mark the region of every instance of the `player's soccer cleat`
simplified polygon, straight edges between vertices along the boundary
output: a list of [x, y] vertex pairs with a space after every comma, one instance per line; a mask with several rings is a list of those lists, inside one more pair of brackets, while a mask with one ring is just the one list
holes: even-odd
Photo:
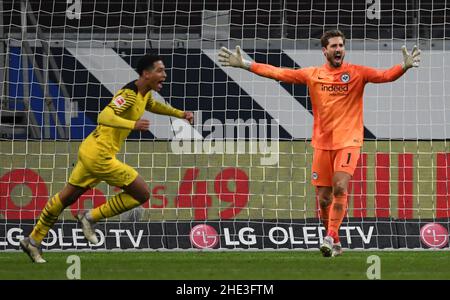
[[86, 218], [86, 213], [88, 212], [79, 212], [76, 216], [77, 219], [80, 223], [82, 227], [82, 230], [86, 239], [92, 244], [94, 244], [94, 245], [99, 243], [98, 239], [95, 233], [94, 227], [94, 223], [90, 221]]
[[332, 256], [334, 257], [342, 255], [343, 252], [342, 247], [340, 242], [338, 243], [334, 243], [332, 249]]
[[19, 242], [21, 248], [30, 258], [34, 263], [46, 263], [46, 260], [43, 259], [41, 255], [42, 253], [40, 249], [32, 244], [30, 240], [31, 239], [27, 237]]
[[331, 257], [332, 255], [333, 242], [333, 238], [330, 236], [326, 236], [323, 241], [322, 245], [320, 247], [320, 251], [321, 251], [323, 256], [326, 257]]

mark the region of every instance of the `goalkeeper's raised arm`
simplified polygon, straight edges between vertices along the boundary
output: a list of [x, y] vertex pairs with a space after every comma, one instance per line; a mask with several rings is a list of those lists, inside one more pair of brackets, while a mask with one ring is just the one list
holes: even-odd
[[390, 68], [382, 70], [366, 66], [356, 65], [355, 66], [366, 82], [371, 83], [383, 83], [390, 82], [394, 81], [400, 77], [409, 69], [414, 67], [418, 67], [420, 62], [420, 51], [417, 46], [414, 46], [411, 53], [407, 52], [406, 46], [402, 46], [403, 61], [399, 64], [397, 64]]
[[255, 62], [252, 62], [243, 58], [240, 46], [236, 46], [235, 52], [233, 52], [228, 49], [224, 47], [221, 48], [218, 55], [219, 57], [219, 61], [222, 66], [226, 66], [242, 68], [250, 71], [256, 74], [264, 77], [273, 79], [289, 83], [300, 84], [306, 84], [306, 75], [304, 69], [298, 69], [280, 68], [267, 64], [263, 64]]

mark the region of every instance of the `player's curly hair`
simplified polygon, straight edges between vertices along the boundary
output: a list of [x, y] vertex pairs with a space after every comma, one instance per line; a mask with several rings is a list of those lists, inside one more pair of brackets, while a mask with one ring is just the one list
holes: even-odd
[[345, 45], [345, 36], [340, 30], [336, 29], [334, 30], [329, 30], [323, 33], [323, 34], [320, 40], [321, 40], [321, 43], [322, 47], [326, 48], [329, 42], [329, 39], [335, 37], [342, 37], [344, 45]]
[[158, 61], [162, 61], [162, 57], [157, 55], [147, 54], [142, 57], [139, 60], [137, 64], [136, 70], [137, 72], [140, 76], [142, 75], [144, 70], [152, 70], [152, 69], [154, 66], [154, 62]]

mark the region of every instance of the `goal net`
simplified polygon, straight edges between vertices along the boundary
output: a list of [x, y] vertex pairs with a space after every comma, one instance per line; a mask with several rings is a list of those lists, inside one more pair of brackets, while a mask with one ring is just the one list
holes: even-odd
[[339, 28], [346, 36], [346, 61], [379, 68], [387, 68], [402, 62], [401, 47], [418, 45], [422, 51], [422, 64], [392, 83], [367, 85], [364, 96], [365, 144], [350, 186], [348, 210], [340, 231], [343, 246], [350, 249], [447, 248], [450, 212], [450, 150], [447, 140], [450, 136], [450, 30], [448, 1], [395, 0], [337, 1], [330, 4], [323, 0], [174, 1], [74, 0], [5, 0], [0, 2], [0, 134], [0, 250], [18, 249], [20, 239], [29, 234], [47, 200], [65, 185], [76, 162], [78, 145], [95, 129], [98, 114], [110, 101], [116, 91], [137, 77], [136, 62], [145, 52], [161, 55], [167, 70], [167, 81], [155, 99], [195, 113], [195, 126], [174, 118], [146, 113], [151, 122], [150, 132], [131, 134], [118, 155], [119, 159], [135, 168], [150, 186], [151, 198], [142, 207], [98, 223], [96, 229], [101, 243], [95, 247], [88, 244], [74, 218], [76, 211], [96, 207], [122, 189], [102, 183], [85, 193], [75, 204], [66, 208], [43, 243], [44, 249], [317, 249], [323, 239], [324, 229], [320, 221], [315, 190], [310, 182], [312, 157], [311, 139], [313, 115], [307, 88], [266, 79], [240, 69], [221, 67], [217, 60], [218, 49], [223, 46], [233, 49], [239, 44], [248, 59], [283, 67], [300, 68], [324, 63], [319, 38], [325, 30]]

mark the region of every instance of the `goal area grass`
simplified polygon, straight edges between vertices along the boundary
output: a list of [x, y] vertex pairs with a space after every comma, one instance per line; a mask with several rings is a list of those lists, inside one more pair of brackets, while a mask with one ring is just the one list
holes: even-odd
[[49, 251], [44, 253], [47, 264], [33, 264], [23, 252], [4, 252], [0, 254], [0, 280], [67, 280], [66, 272], [74, 261], [67, 262], [70, 255], [77, 255], [80, 259], [80, 279], [85, 280], [203, 280], [342, 280], [350, 279], [355, 280], [368, 279], [367, 274], [368, 270], [375, 262], [368, 257], [375, 255], [379, 257], [380, 279], [407, 280], [450, 280], [450, 251], [346, 251], [341, 257], [325, 258], [317, 251], [202, 251], [196, 252], [192, 251], [134, 252], [55, 252]]

